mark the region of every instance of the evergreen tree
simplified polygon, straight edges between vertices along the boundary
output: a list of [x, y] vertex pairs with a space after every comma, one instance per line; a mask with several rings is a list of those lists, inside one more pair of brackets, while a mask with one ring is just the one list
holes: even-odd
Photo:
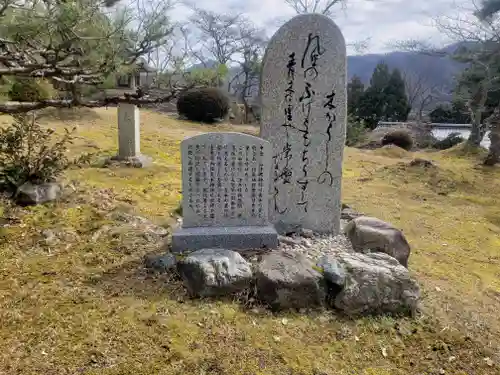
[[387, 64], [381, 61], [375, 68], [370, 81], [370, 86], [365, 90], [358, 103], [357, 114], [359, 118], [363, 119], [370, 128], [375, 128], [380, 120], [399, 121], [406, 121], [410, 109], [406, 95], [404, 81], [398, 68], [391, 72]]
[[358, 117], [360, 101], [364, 93], [364, 85], [361, 80], [358, 76], [354, 75], [350, 81], [347, 86], [348, 106], [348, 113], [354, 117]]
[[408, 117], [409, 112], [411, 109], [408, 103], [408, 99], [406, 95], [405, 87], [405, 83], [399, 70], [400, 69], [394, 69], [391, 74], [390, 78], [384, 91], [386, 103], [385, 112], [383, 117], [387, 121], [406, 121]]

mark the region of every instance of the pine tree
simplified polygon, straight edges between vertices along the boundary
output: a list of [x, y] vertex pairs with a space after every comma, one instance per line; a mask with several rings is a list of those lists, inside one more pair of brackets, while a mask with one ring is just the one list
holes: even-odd
[[348, 106], [348, 113], [356, 118], [359, 114], [359, 109], [360, 101], [364, 93], [365, 87], [361, 80], [358, 76], [354, 75], [350, 81], [347, 86]]
[[384, 92], [387, 104], [385, 108], [384, 119], [388, 121], [406, 121], [410, 110], [411, 109], [408, 103], [408, 100], [405, 89], [405, 84], [399, 69], [394, 69], [392, 72]]

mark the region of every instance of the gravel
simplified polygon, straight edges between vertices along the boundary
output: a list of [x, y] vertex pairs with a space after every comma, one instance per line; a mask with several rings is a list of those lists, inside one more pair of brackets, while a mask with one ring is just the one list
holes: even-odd
[[322, 235], [316, 235], [312, 238], [304, 239], [297, 245], [281, 242], [278, 250], [289, 252], [297, 252], [304, 255], [311, 260], [315, 261], [324, 255], [332, 254], [336, 254], [340, 252], [353, 252], [350, 242], [344, 234], [340, 234], [336, 236]]

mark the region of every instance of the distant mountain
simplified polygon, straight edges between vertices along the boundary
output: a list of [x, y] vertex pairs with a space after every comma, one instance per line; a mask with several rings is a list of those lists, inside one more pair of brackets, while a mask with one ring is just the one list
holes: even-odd
[[[446, 56], [432, 56], [418, 53], [406, 52], [392, 52], [385, 54], [371, 54], [352, 56], [348, 56], [347, 60], [348, 70], [348, 81], [355, 75], [359, 77], [365, 85], [368, 85], [373, 71], [378, 63], [382, 61], [386, 62], [391, 69], [397, 68], [401, 70], [404, 75], [408, 74], [413, 75], [414, 79], [422, 78], [434, 86], [438, 86], [443, 95], [442, 100], [448, 100], [451, 96], [451, 92], [455, 84], [454, 79], [464, 68], [464, 64], [456, 62], [446, 55], [452, 53], [463, 44], [452, 44], [440, 50]], [[229, 68], [228, 81], [232, 79], [239, 71], [238, 66]], [[208, 61], [207, 67], [215, 66], [215, 61]], [[200, 63], [191, 68], [197, 68], [204, 67]]]
[[410, 74], [414, 76], [423, 78], [424, 80], [440, 87], [443, 92], [449, 91], [453, 90], [455, 77], [464, 69], [465, 65], [454, 60], [447, 56], [457, 50], [463, 44], [452, 44], [440, 50], [445, 56], [441, 57], [409, 52], [392, 52], [385, 54], [371, 54], [347, 57], [349, 81], [354, 75], [359, 76], [363, 83], [368, 84], [374, 69], [379, 62], [384, 61], [392, 69], [397, 68], [401, 70], [403, 75]]

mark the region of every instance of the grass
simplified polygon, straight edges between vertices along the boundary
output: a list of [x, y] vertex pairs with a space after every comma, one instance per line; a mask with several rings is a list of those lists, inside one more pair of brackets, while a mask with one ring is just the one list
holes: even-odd
[[[74, 192], [58, 203], [27, 208], [14, 207], [5, 199], [0, 206], [4, 224], [0, 234], [0, 374], [312, 374], [345, 375], [432, 374], [498, 374], [500, 323], [497, 312], [500, 304], [500, 170], [478, 167], [477, 155], [451, 151], [414, 154], [395, 150], [377, 151], [346, 149], [344, 166], [343, 201], [358, 210], [391, 222], [403, 229], [412, 247], [410, 270], [422, 284], [424, 313], [419, 319], [379, 317], [351, 320], [323, 312], [272, 314], [259, 308], [243, 309], [236, 301], [190, 300], [178, 281], [165, 275], [148, 274], [142, 267], [142, 257], [147, 253], [161, 252], [163, 243], [143, 235], [149, 228], [118, 222], [113, 215], [119, 211], [143, 216], [164, 228], [172, 224], [180, 198], [179, 142], [185, 137], [203, 132], [233, 129], [255, 134], [257, 129], [246, 126], [205, 126], [179, 121], [157, 113], [141, 111], [142, 151], [155, 159], [155, 165], [147, 169], [108, 169], [92, 167], [69, 170], [64, 178]], [[54, 115], [42, 120], [56, 128], [77, 125], [78, 138], [70, 153], [95, 152], [101, 157], [116, 153], [116, 109], [101, 109], [62, 120]], [[410, 167], [406, 163], [416, 156], [433, 160], [436, 168]], [[0, 124], [9, 122], [8, 117], [0, 117]]]

